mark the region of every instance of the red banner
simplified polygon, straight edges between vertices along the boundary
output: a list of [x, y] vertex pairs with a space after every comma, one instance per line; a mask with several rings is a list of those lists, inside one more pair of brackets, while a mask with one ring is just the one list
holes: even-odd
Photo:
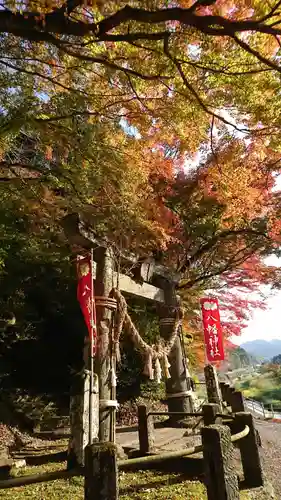
[[[94, 290], [92, 290], [93, 284], [92, 273], [91, 256], [84, 257], [86, 258], [77, 257], [77, 271], [78, 277], [77, 298], [80, 304], [88, 330], [90, 339], [95, 342], [96, 334], [96, 316], [94, 296]], [[93, 318], [93, 325], [92, 322], [92, 316]]]
[[205, 345], [207, 358], [209, 362], [213, 362], [225, 360], [224, 359], [223, 336], [221, 327], [218, 300], [215, 298], [204, 298], [200, 300], [202, 311], [202, 318], [204, 331]]

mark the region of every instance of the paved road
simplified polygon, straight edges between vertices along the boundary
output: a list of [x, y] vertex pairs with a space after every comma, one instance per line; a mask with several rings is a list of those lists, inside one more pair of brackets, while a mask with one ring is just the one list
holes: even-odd
[[[201, 444], [201, 439], [200, 435], [191, 437], [186, 435], [186, 429], [164, 428], [159, 428], [154, 431], [155, 441], [155, 447], [156, 451], [177, 451], [186, 447], [192, 446], [195, 444]], [[139, 446], [138, 434], [137, 430], [131, 431], [128, 429], [126, 430], [121, 428], [117, 430], [116, 439], [117, 443], [123, 447], [127, 448], [138, 448]]]
[[281, 454], [281, 424], [279, 423], [268, 422], [261, 420], [256, 420], [256, 427], [260, 434], [263, 447], [259, 448], [264, 470], [269, 480], [274, 488], [277, 500], [281, 500], [281, 476], [280, 472]]

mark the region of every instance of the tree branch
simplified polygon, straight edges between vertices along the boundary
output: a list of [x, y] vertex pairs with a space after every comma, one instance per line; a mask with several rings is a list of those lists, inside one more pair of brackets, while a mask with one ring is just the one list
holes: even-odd
[[[176, 58], [171, 55], [168, 48], [168, 37], [164, 41], [164, 52], [166, 55], [173, 63], [176, 67], [181, 77], [183, 82], [186, 87], [194, 97], [197, 102], [205, 112], [211, 116], [212, 118], [216, 118], [220, 121], [232, 127], [236, 130], [242, 132], [241, 128], [230, 122], [222, 116], [216, 113], [211, 111], [197, 92], [193, 87], [188, 81], [180, 63]], [[244, 129], [244, 132], [250, 132], [246, 129]]]
[[80, 0], [67, 0], [67, 2], [60, 7], [54, 10], [51, 14], [53, 16], [63, 16], [68, 15], [74, 11], [75, 9], [81, 5], [82, 5], [82, 1]]
[[267, 15], [266, 15], [257, 22], [262, 23], [263, 23], [267, 20], [273, 17], [274, 17], [279, 14], [280, 16], [280, 13], [276, 14], [275, 13], [277, 9], [281, 6], [281, 1], [279, 0], [272, 8]]
[[10, 63], [10, 62], [5, 61], [2, 59], [0, 59], [0, 64], [2, 64], [7, 67], [19, 72], [34, 76], [36, 76], [50, 82], [51, 83], [55, 86], [62, 88], [67, 91], [72, 92], [79, 94], [85, 95], [89, 95], [86, 91], [80, 90], [70, 87], [68, 87], [63, 84], [59, 82], [53, 78], [41, 73], [21, 67], [18, 66]]
[[259, 52], [252, 48], [246, 43], [235, 35], [231, 36], [235, 42], [243, 49], [250, 54], [256, 57], [259, 61], [278, 72], [281, 73], [281, 67], [280, 67], [276, 64], [270, 60], [261, 55]]
[[238, 230], [230, 230], [221, 232], [215, 235], [207, 242], [194, 252], [191, 256], [187, 257], [185, 263], [181, 265], [180, 269], [178, 269], [178, 272], [182, 273], [186, 271], [194, 262], [200, 258], [213, 247], [221, 240], [224, 240], [232, 236], [247, 235], [251, 235], [268, 239], [268, 237], [265, 233], [260, 231], [247, 228]]
[[[201, 282], [209, 280], [218, 276], [221, 276], [222, 274], [232, 270], [236, 267], [242, 264], [255, 253], [256, 249], [249, 246], [247, 246], [242, 249], [238, 250], [238, 252], [229, 259], [228, 259], [226, 263], [217, 269], [217, 270], [207, 274], [206, 273], [188, 281], [177, 286], [177, 289], [188, 289], [192, 287], [196, 284]], [[246, 252], [249, 247], [248, 252], [243, 254], [239, 259], [237, 256], [243, 252]]]
[[128, 21], [133, 21], [142, 23], [155, 24], [164, 23], [168, 21], [177, 21], [183, 25], [196, 28], [205, 33], [222, 36], [227, 36], [232, 35], [236, 32], [251, 31], [256, 31], [271, 34], [281, 34], [281, 29], [273, 28], [261, 22], [253, 20], [233, 21], [227, 19], [221, 16], [211, 15], [204, 16], [196, 15], [191, 8], [186, 9], [177, 7], [152, 11], [127, 6], [101, 21], [97, 26], [97, 36], [99, 37], [117, 27]]
[[[0, 33], [10, 33], [30, 40], [47, 41], [56, 45], [65, 43], [52, 35], [68, 35], [81, 38], [85, 36], [94, 35], [96, 39], [102, 41], [104, 36], [108, 36], [109, 32], [131, 21], [148, 24], [159, 24], [171, 21], [176, 21], [183, 26], [197, 29], [203, 33], [216, 36], [232, 36], [238, 32], [252, 31], [275, 35], [281, 35], [281, 28], [275, 27], [258, 20], [249, 20], [233, 21], [218, 15], [197, 15], [193, 7], [185, 9], [177, 7], [154, 10], [148, 10], [126, 6], [98, 23], [89, 23], [79, 20], [73, 20], [67, 15], [82, 4], [79, 0], [69, 0], [64, 6], [45, 15], [38, 12], [24, 12], [24, 14], [7, 10], [0, 10]], [[114, 34], [116, 41], [126, 41], [124, 34]], [[147, 40], [155, 35], [146, 33]], [[274, 12], [269, 14], [269, 18], [277, 16]], [[203, 2], [195, 2], [199, 5]]]
[[110, 68], [139, 78], [147, 81], [151, 81], [163, 79], [170, 79], [170, 77], [166, 75], [155, 74], [149, 75], [143, 74], [133, 69], [118, 65], [111, 61], [107, 59], [99, 57], [95, 57], [77, 52], [71, 50], [64, 46], [60, 49], [70, 56], [84, 61], [91, 62], [104, 65]]

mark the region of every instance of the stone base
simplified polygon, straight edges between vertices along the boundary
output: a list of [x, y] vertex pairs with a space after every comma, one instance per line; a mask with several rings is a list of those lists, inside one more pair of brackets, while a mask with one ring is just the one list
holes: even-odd
[[118, 444], [116, 444], [116, 453], [117, 459], [122, 459], [120, 460], [126, 459], [128, 455], [127, 454], [122, 446]]
[[271, 483], [266, 480], [264, 486], [262, 487], [244, 490], [242, 489], [245, 496], [245, 499], [250, 500], [280, 500], [276, 497], [273, 486], [272, 487]]

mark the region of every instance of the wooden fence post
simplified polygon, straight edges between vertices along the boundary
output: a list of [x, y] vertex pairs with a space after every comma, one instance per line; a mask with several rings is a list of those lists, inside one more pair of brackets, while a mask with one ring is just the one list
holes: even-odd
[[222, 411], [222, 399], [216, 370], [214, 366], [209, 364], [204, 367], [204, 371], [207, 391], [208, 401], [209, 403], [213, 403], [219, 405], [220, 411], [221, 413]]
[[88, 445], [85, 451], [85, 472], [84, 495], [84, 500], [118, 500], [119, 496], [117, 461], [117, 449], [115, 443], [105, 442], [100, 442]]
[[241, 391], [234, 391], [232, 394], [231, 408], [233, 413], [240, 412], [245, 412], [245, 409], [243, 396]]
[[251, 432], [245, 437], [237, 442], [240, 452], [244, 475], [245, 485], [251, 487], [257, 487], [262, 486], [264, 482], [256, 434], [253, 416], [249, 413], [242, 412], [235, 414], [235, 419], [234, 424], [235, 432], [239, 432], [243, 430], [247, 424]]
[[211, 425], [216, 423], [219, 424], [221, 423], [221, 419], [219, 419], [216, 415], [220, 412], [220, 408], [217, 404], [213, 404], [209, 403], [211, 404], [207, 404], [202, 407], [204, 425], [207, 426]]
[[203, 450], [205, 474], [205, 479], [207, 490], [208, 500], [239, 500], [240, 497], [238, 483], [238, 478], [232, 463], [233, 447], [231, 441], [231, 434], [228, 427], [221, 425], [212, 425], [208, 427], [203, 427], [201, 431], [202, 437]]
[[154, 446], [154, 429], [153, 416], [148, 415], [148, 411], [146, 405], [139, 405], [138, 408], [138, 422], [139, 444], [139, 448], [142, 455], [149, 453], [153, 450]]

